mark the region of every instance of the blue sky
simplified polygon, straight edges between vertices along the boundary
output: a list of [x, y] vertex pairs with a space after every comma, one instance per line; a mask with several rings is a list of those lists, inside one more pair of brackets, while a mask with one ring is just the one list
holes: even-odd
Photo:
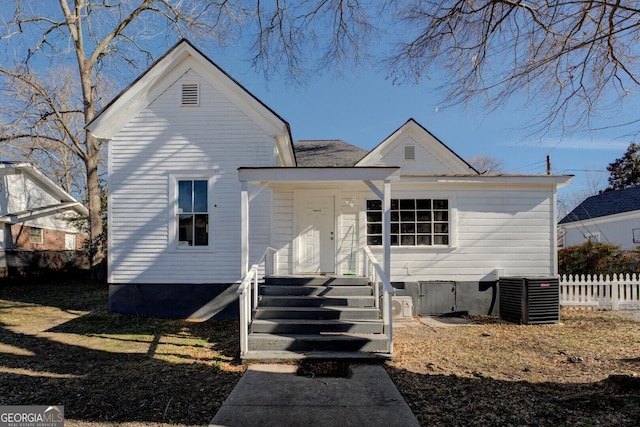
[[[487, 155], [502, 161], [506, 173], [541, 174], [546, 173], [546, 155], [551, 156], [552, 174], [575, 174], [574, 184], [560, 193], [583, 192], [588, 187], [586, 175], [601, 176], [601, 187], [606, 186], [608, 174], [606, 166], [623, 155], [632, 138], [624, 135], [630, 130], [616, 129], [575, 135], [531, 137], [525, 127], [529, 118], [536, 114], [536, 110], [518, 106], [513, 101], [495, 112], [487, 112], [478, 105], [460, 106], [445, 108], [439, 106], [440, 95], [435, 89], [436, 83], [394, 85], [381, 73], [360, 70], [340, 77], [325, 75], [314, 78], [305, 86], [295, 86], [275, 76], [268, 81], [230, 51], [218, 55], [202, 50], [216, 63], [228, 72], [256, 96], [290, 123], [294, 140], [307, 139], [339, 139], [370, 150], [410, 118], [414, 118], [465, 160], [480, 155]], [[630, 111], [639, 111], [631, 104]]]
[[[290, 123], [294, 140], [307, 139], [341, 139], [365, 149], [371, 149], [410, 118], [414, 118], [460, 156], [467, 159], [480, 155], [487, 155], [502, 161], [506, 173], [537, 174], [546, 172], [546, 156], [550, 155], [553, 174], [575, 174], [574, 184], [561, 192], [583, 192], [587, 185], [586, 175], [601, 176], [601, 187], [606, 186], [607, 164], [622, 156], [632, 138], [623, 136], [638, 129], [611, 129], [595, 133], [584, 132], [579, 135], [558, 136], [551, 132], [543, 138], [529, 138], [525, 126], [530, 118], [536, 116], [535, 108], [522, 107], [516, 102], [507, 103], [502, 109], [488, 113], [478, 104], [445, 108], [440, 105], [441, 95], [435, 89], [440, 82], [425, 80], [419, 85], [408, 84], [396, 85], [386, 78], [384, 71], [375, 67], [351, 69], [348, 63], [343, 64], [343, 75], [337, 78], [329, 73], [310, 78], [306, 86], [296, 86], [275, 74], [267, 82], [262, 74], [252, 69], [246, 59], [250, 55], [242, 47], [219, 48], [213, 43], [196, 46], [266, 104]], [[159, 36], [152, 50], [158, 55], [164, 53], [173, 43]], [[622, 112], [627, 111], [631, 118], [640, 110], [640, 102], [630, 97]], [[612, 126], [613, 122], [602, 121], [599, 126]], [[614, 109], [618, 110], [620, 103], [614, 103]], [[59, 13], [57, 5], [52, 13]], [[617, 112], [608, 112], [615, 118]]]

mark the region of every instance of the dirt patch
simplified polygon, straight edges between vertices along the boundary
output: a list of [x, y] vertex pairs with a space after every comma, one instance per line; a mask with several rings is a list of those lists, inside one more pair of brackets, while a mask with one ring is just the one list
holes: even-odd
[[349, 367], [351, 365], [345, 361], [330, 361], [310, 360], [300, 361], [295, 375], [313, 378], [314, 377], [326, 377], [347, 378], [351, 378], [352, 372]]

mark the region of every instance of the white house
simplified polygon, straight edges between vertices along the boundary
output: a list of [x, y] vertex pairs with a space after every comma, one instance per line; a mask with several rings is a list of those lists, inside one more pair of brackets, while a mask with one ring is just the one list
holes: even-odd
[[607, 192], [589, 197], [582, 202], [559, 222], [560, 229], [563, 236], [563, 243], [565, 247], [581, 244], [586, 241], [611, 243], [619, 245], [621, 249], [628, 250], [635, 249], [640, 243], [640, 186], [620, 190]]
[[23, 251], [22, 257], [14, 257], [14, 261], [21, 258], [23, 263], [30, 259], [27, 253], [46, 251], [74, 251], [81, 248], [85, 236], [70, 219], [80, 216], [88, 217], [88, 211], [82, 204], [30, 164], [15, 162], [0, 162], [0, 234], [0, 277], [6, 276], [10, 267], [23, 267], [11, 261], [7, 262], [6, 251]]
[[336, 276], [360, 274], [364, 262], [363, 247], [370, 248], [399, 294], [413, 296], [416, 310], [423, 308], [431, 313], [458, 311], [485, 313], [494, 310], [498, 275], [556, 276], [556, 190], [572, 181], [570, 176], [526, 175], [482, 175], [414, 120], [409, 118], [369, 153], [340, 141], [306, 141], [294, 145], [288, 123], [185, 40], [181, 41], [109, 104], [86, 126], [95, 137], [108, 140], [109, 210], [108, 280], [110, 284], [110, 307], [113, 311], [203, 317], [231, 315], [235, 308], [237, 284], [269, 247], [275, 250], [275, 276], [322, 274]]

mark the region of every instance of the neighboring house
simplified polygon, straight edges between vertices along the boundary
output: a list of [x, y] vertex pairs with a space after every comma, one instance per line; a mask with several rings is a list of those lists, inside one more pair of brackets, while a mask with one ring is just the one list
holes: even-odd
[[[30, 164], [14, 162], [0, 162], [0, 225], [0, 277], [6, 277], [11, 268], [21, 269], [31, 267], [31, 262], [35, 260], [39, 263], [58, 262], [65, 259], [64, 251], [75, 251], [81, 248], [85, 237], [71, 220], [80, 216], [88, 217], [88, 210], [78, 201]], [[48, 257], [42, 253], [57, 251], [61, 253], [60, 257]]]
[[612, 243], [618, 245], [624, 250], [635, 249], [640, 243], [640, 185], [622, 190], [612, 191], [592, 196], [586, 199], [575, 208], [559, 222], [560, 231], [564, 239], [563, 243], [565, 247], [580, 244], [586, 241]]
[[293, 145], [289, 124], [189, 43], [182, 40], [110, 103], [86, 127], [94, 136], [108, 141], [109, 215], [108, 275], [111, 310], [159, 315], [204, 317], [229, 315], [228, 303], [237, 311], [235, 289], [250, 266], [258, 261], [268, 247], [276, 248], [276, 275], [351, 274], [362, 270], [362, 247], [369, 246], [401, 293], [413, 296], [417, 307], [425, 291], [429, 296], [430, 313], [460, 311], [485, 314], [494, 308], [497, 275], [555, 276], [557, 272], [556, 249], [556, 190], [572, 181], [570, 176], [526, 175], [482, 175], [411, 118], [369, 152], [339, 141], [304, 141]]

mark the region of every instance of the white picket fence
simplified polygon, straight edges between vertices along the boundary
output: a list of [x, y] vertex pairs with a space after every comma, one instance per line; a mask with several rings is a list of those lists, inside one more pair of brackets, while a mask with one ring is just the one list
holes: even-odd
[[560, 277], [560, 306], [570, 308], [580, 308], [600, 310], [627, 310], [640, 309], [640, 276], [633, 274], [615, 274], [611, 276], [593, 275], [564, 275]]

